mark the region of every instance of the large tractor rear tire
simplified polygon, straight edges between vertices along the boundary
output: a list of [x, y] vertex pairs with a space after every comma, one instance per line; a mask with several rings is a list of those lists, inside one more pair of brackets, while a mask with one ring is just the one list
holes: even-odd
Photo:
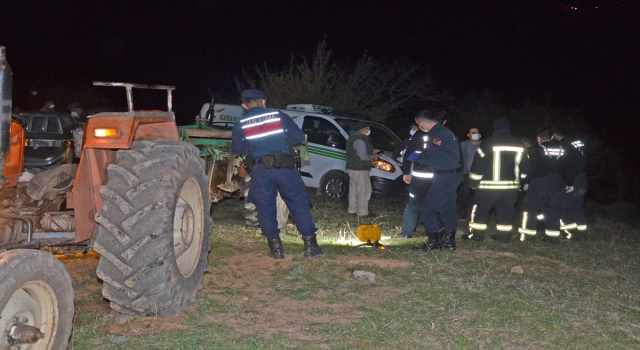
[[51, 350], [66, 349], [72, 329], [74, 312], [74, 295], [71, 279], [64, 266], [50, 254], [42, 251], [32, 250], [12, 250], [0, 254], [0, 349], [42, 349]]
[[207, 268], [207, 256], [210, 246], [209, 233], [211, 226], [209, 213], [211, 201], [208, 189], [208, 180], [204, 171], [204, 163], [197, 148], [185, 142], [169, 140], [135, 141], [130, 150], [118, 150], [116, 163], [108, 166], [108, 183], [102, 187], [100, 192], [104, 202], [95, 219], [99, 225], [94, 248], [101, 256], [97, 270], [98, 277], [103, 280], [103, 296], [110, 301], [112, 309], [125, 313], [147, 316], [157, 315], [162, 316], [174, 314], [187, 308], [196, 301], [196, 292], [202, 286], [203, 275]]

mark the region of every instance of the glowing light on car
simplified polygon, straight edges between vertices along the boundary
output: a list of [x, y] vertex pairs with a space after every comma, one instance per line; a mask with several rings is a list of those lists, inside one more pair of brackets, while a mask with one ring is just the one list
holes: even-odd
[[372, 161], [372, 167], [388, 172], [395, 172], [395, 167], [390, 163], [384, 160], [377, 159], [379, 160], [376, 160]]

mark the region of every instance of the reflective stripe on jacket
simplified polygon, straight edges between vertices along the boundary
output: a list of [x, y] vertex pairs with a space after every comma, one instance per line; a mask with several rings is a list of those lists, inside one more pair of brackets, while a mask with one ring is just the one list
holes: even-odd
[[528, 158], [525, 155], [525, 151], [524, 146], [520, 140], [510, 135], [510, 130], [506, 129], [499, 129], [490, 137], [484, 140], [478, 149], [469, 174], [470, 186], [474, 188], [494, 190], [514, 190], [520, 188], [520, 180], [525, 177], [529, 166]]

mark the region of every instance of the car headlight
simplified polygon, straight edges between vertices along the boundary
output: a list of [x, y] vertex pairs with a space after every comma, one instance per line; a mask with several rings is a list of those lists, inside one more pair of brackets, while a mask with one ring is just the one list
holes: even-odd
[[388, 172], [392, 172], [392, 173], [396, 171], [395, 167], [390, 163], [389, 162], [384, 160], [379, 159], [377, 160], [372, 161], [372, 167]]

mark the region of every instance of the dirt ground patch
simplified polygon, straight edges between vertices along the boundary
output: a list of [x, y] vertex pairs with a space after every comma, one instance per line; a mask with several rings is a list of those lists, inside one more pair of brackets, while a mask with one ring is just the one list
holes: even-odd
[[[133, 317], [110, 311], [108, 302], [100, 297], [101, 285], [95, 275], [98, 259], [86, 258], [62, 260], [73, 281], [76, 300], [76, 313], [87, 312], [97, 314], [93, 319], [78, 319], [76, 323], [92, 323], [98, 332], [126, 336], [150, 335], [169, 330], [186, 329], [190, 327], [189, 313], [197, 312], [197, 308], [216, 311], [198, 317], [198, 324], [215, 324], [228, 327], [230, 336], [239, 338], [245, 335], [258, 334], [268, 338], [279, 333], [285, 333], [290, 337], [302, 340], [317, 340], [304, 331], [317, 324], [338, 325], [348, 325], [358, 322], [363, 316], [356, 306], [331, 301], [332, 290], [319, 289], [301, 300], [283, 294], [283, 289], [287, 289], [286, 282], [274, 280], [274, 274], [286, 273], [294, 262], [293, 256], [279, 261], [262, 254], [249, 253], [223, 259], [220, 267], [211, 266], [205, 276], [204, 290], [198, 293], [199, 303], [188, 311], [169, 317]], [[409, 262], [363, 257], [341, 257], [331, 262], [339, 265], [376, 267], [388, 269], [405, 268], [412, 266]], [[367, 297], [376, 297], [380, 300], [402, 291], [379, 287], [371, 287]], [[345, 273], [343, 277], [347, 281], [352, 277]], [[321, 278], [317, 278], [320, 284], [324, 283]]]
[[116, 313], [112, 311], [103, 316], [97, 323], [96, 329], [100, 332], [119, 335], [128, 336], [151, 335], [170, 330], [183, 330], [189, 328], [186, 324], [185, 320], [187, 311], [175, 315], [164, 317], [135, 317]]
[[64, 265], [71, 277], [73, 282], [80, 283], [85, 281], [90, 278], [95, 277], [95, 273], [91, 274], [91, 270], [95, 271], [97, 267], [99, 259], [99, 255], [90, 255], [86, 258], [70, 259], [61, 259], [61, 261]]
[[359, 266], [376, 267], [388, 269], [402, 269], [412, 267], [413, 263], [405, 261], [385, 259], [381, 259], [373, 257], [359, 257], [345, 256], [341, 256], [336, 259], [336, 261], [341, 264], [351, 266]]
[[226, 267], [219, 269], [211, 269], [205, 276], [205, 288], [201, 296], [221, 305], [230, 311], [206, 316], [201, 322], [223, 325], [231, 328], [231, 333], [238, 337], [245, 335], [259, 333], [266, 337], [270, 337], [277, 333], [287, 333], [290, 337], [302, 340], [318, 340], [302, 332], [312, 325], [320, 324], [345, 325], [357, 322], [363, 315], [354, 306], [328, 301], [329, 291], [321, 290], [304, 300], [300, 300], [282, 295], [282, 290], [287, 287], [280, 282], [274, 281], [274, 274], [289, 269], [294, 259], [290, 257], [282, 260], [275, 260], [265, 255], [245, 254], [225, 259]]

